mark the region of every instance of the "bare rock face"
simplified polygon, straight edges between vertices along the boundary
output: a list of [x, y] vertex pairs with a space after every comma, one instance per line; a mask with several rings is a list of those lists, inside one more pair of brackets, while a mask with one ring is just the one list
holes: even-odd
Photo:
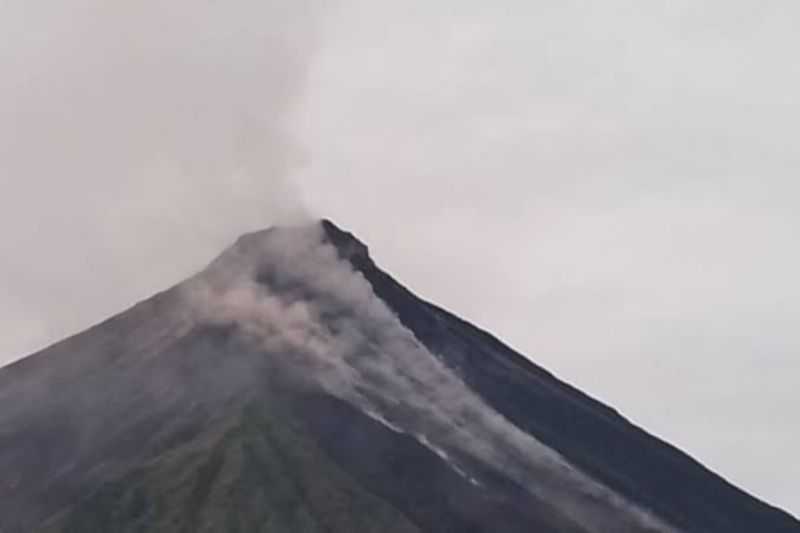
[[363, 532], [800, 533], [798, 521], [737, 489], [678, 450], [635, 427], [611, 409], [561, 381], [488, 334], [412, 294], [375, 265], [364, 243], [327, 220], [304, 227], [276, 228], [244, 236], [196, 276], [87, 331], [0, 370], [0, 532]]

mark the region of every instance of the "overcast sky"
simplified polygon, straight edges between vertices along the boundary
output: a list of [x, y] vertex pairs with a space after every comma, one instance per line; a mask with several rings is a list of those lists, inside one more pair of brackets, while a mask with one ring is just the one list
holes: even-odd
[[53, 0], [11, 0], [0, 4], [0, 365], [11, 361], [109, 316], [198, 270], [240, 233], [282, 221], [327, 215], [369, 244], [378, 263], [419, 294], [490, 330], [558, 375], [593, 394], [760, 497], [800, 514], [800, 417], [796, 412], [800, 374], [800, 246], [800, 150], [800, 65], [794, 56], [800, 47], [800, 5], [790, 1], [615, 1], [391, 2], [373, 0], [240, 2]]

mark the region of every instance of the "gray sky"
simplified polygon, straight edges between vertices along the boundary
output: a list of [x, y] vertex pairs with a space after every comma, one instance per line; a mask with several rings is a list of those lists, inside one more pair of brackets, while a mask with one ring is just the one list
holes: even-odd
[[793, 459], [800, 444], [800, 418], [795, 414], [800, 380], [799, 272], [800, 186], [797, 180], [800, 68], [792, 53], [800, 47], [800, 7], [795, 2], [689, 1], [530, 2], [405, 2], [342, 0], [322, 10], [316, 2], [169, 3], [36, 0], [8, 0], [0, 9], [0, 365], [98, 321], [198, 270], [239, 233], [307, 214], [330, 217], [368, 241], [378, 262], [418, 293], [497, 334], [516, 348], [763, 498], [800, 514], [800, 465]]

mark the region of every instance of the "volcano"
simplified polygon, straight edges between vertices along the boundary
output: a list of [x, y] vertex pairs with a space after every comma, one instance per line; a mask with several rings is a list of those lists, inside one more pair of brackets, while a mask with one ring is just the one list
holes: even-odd
[[197, 275], [88, 330], [0, 370], [0, 532], [329, 532], [680, 533], [800, 533], [800, 522], [726, 482], [681, 451], [639, 429], [614, 410], [560, 380], [487, 333], [411, 293], [375, 264], [366, 245], [328, 220], [297, 227], [279, 227], [245, 235]]

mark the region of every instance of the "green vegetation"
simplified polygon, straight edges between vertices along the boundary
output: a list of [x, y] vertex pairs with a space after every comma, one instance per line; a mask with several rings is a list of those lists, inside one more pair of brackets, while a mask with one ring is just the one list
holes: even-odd
[[42, 530], [47, 533], [130, 533], [156, 532], [209, 533], [213, 532], [240, 533], [290, 532], [297, 533], [337, 532], [418, 533], [418, 529], [388, 503], [367, 492], [332, 462], [303, 429], [277, 402], [270, 402], [269, 407], [252, 405], [242, 410], [238, 418], [209, 438], [210, 429], [200, 443], [197, 439], [180, 446], [152, 461], [105, 484], [75, 507], [51, 519]]

